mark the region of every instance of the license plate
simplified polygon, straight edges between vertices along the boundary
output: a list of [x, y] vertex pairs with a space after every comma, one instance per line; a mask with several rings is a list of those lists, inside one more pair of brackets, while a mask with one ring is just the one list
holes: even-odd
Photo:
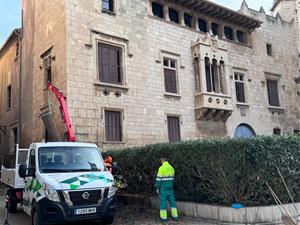
[[76, 215], [91, 214], [96, 213], [97, 209], [96, 211], [96, 208], [84, 208], [82, 209], [76, 209], [75, 211], [75, 215]]

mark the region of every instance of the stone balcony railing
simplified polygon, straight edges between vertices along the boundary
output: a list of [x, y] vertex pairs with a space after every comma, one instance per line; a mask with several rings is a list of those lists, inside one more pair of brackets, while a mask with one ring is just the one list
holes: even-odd
[[233, 109], [232, 101], [231, 97], [226, 95], [214, 93], [196, 93], [195, 98], [195, 104], [196, 116], [197, 120], [210, 120], [221, 121], [225, 122], [232, 113]]

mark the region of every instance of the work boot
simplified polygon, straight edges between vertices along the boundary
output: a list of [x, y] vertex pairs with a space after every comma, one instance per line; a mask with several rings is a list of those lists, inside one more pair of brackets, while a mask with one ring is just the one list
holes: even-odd
[[165, 223], [167, 223], [167, 219], [160, 219], [160, 222], [164, 224]]
[[178, 222], [178, 218], [176, 217], [172, 217], [172, 220], [176, 222]]

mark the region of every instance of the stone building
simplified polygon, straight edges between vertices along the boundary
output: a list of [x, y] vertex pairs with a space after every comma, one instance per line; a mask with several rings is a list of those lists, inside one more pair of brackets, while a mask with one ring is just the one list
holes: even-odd
[[[4, 44], [0, 49], [0, 145], [1, 149], [0, 162], [1, 165], [5, 164], [5, 162], [9, 162], [10, 157], [13, 157], [15, 150], [14, 146], [18, 143], [19, 124], [18, 123], [20, 115], [19, 107], [20, 101], [19, 88], [20, 90], [20, 39], [21, 31], [16, 29], [10, 35], [7, 40]], [[3, 159], [4, 154], [7, 158]]]
[[[23, 0], [22, 73], [22, 83], [28, 85], [28, 90], [21, 94], [22, 101], [21, 110], [23, 116], [20, 121], [20, 144], [26, 147], [30, 142], [44, 140], [52, 131], [45, 129], [41, 116], [51, 98], [54, 119], [60, 138], [63, 139], [64, 130], [55, 98], [44, 89], [48, 80], [61, 89], [67, 97], [67, 103], [78, 141], [96, 143], [105, 149], [117, 148], [163, 142], [212, 137], [232, 137], [279, 134], [287, 134], [299, 132], [299, 98], [295, 79], [298, 75], [298, 61], [297, 38], [294, 21], [285, 21], [283, 15], [268, 16], [263, 9], [257, 11], [250, 9], [245, 1], [238, 12], [205, 0], [75, 0], [55, 0], [51, 1]], [[275, 5], [273, 11], [277, 10]]]

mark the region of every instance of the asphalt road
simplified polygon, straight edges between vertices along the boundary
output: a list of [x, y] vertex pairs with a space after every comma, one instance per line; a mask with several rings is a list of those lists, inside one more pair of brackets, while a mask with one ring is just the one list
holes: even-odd
[[[138, 207], [128, 206], [120, 206], [115, 220], [114, 225], [154, 225], [161, 224], [158, 219], [159, 213], [150, 209], [146, 209]], [[20, 206], [16, 214], [9, 214], [9, 225], [31, 225], [31, 221], [30, 217], [23, 212]], [[209, 225], [203, 221], [193, 218], [181, 217], [179, 222], [174, 222], [171, 221], [166, 224], [173, 225]], [[5, 190], [2, 188], [0, 188], [0, 225], [3, 225], [5, 218]], [[77, 225], [100, 225], [100, 222], [95, 222], [93, 223], [87, 222], [85, 223], [80, 223]]]

